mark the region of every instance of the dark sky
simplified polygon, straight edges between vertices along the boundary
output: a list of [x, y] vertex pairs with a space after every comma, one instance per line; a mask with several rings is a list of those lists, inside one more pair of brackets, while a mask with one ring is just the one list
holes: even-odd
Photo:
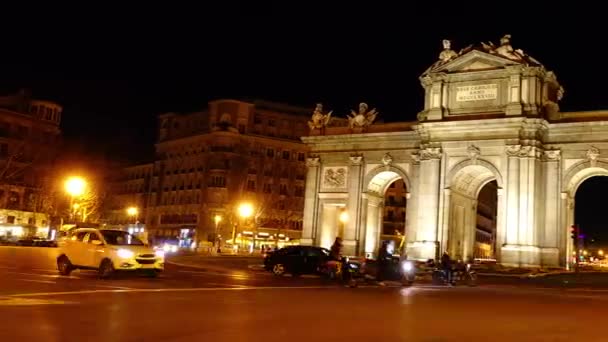
[[563, 110], [608, 109], [605, 82], [608, 76], [604, 63], [606, 58], [605, 13], [601, 5], [559, 5], [555, 2], [526, 2], [428, 1], [391, 2], [387, 1], [337, 2], [258, 1], [217, 1], [218, 5], [165, 2], [104, 3], [82, 2], [61, 8], [55, 3], [47, 8], [40, 4], [23, 8], [3, 8], [0, 90], [7, 91], [23, 87], [31, 88], [35, 96], [60, 102], [65, 106], [62, 126], [67, 140], [76, 142], [92, 152], [136, 162], [151, 156], [156, 132], [156, 115], [163, 112], [195, 110], [205, 107], [208, 100], [219, 97], [247, 96], [308, 106], [320, 101], [340, 116], [363, 100], [378, 109], [385, 121], [414, 120], [423, 100], [418, 76], [437, 59], [443, 38], [451, 39], [456, 50], [472, 43], [491, 40], [496, 43], [504, 33], [512, 34], [514, 47], [523, 49], [556, 73], [566, 92], [561, 105]]

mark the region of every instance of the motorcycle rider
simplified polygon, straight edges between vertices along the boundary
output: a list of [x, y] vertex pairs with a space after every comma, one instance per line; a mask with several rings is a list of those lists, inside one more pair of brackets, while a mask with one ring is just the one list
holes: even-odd
[[452, 285], [453, 274], [452, 273], [452, 260], [446, 250], [442, 255], [441, 260], [441, 267], [444, 273], [448, 285]]

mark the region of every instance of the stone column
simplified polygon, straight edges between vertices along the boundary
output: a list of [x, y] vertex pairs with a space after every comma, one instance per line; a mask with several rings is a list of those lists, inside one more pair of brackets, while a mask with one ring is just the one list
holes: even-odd
[[361, 197], [362, 169], [363, 157], [360, 155], [353, 155], [349, 157], [350, 163], [348, 175], [348, 181], [347, 185], [348, 189], [347, 211], [349, 215], [345, 229], [343, 242], [344, 246], [344, 253], [347, 255], [358, 255], [360, 247], [358, 238], [361, 225]]
[[420, 151], [420, 164], [418, 176], [418, 188], [414, 200], [419, 202], [417, 213], [417, 223], [416, 231], [412, 232], [415, 240], [412, 242], [408, 243], [408, 253], [412, 258], [423, 259], [435, 258], [438, 241], [438, 227], [439, 201], [440, 167], [441, 163], [442, 153], [440, 148], [427, 148]]
[[507, 220], [506, 243], [502, 246], [501, 255], [503, 264], [522, 266], [540, 266], [541, 259], [540, 255], [541, 250], [538, 244], [538, 230], [541, 226], [543, 209], [542, 202], [544, 195], [540, 191], [542, 187], [540, 181], [542, 177], [539, 165], [540, 152], [536, 147], [530, 146], [510, 145], [506, 150], [508, 157], [507, 190]]
[[562, 192], [560, 195], [560, 227], [566, 231], [558, 235], [561, 237], [559, 241], [560, 251], [560, 264], [569, 268], [573, 250], [573, 242], [570, 236], [570, 227], [572, 223], [569, 219], [569, 197], [567, 192]]
[[364, 250], [365, 254], [374, 257], [378, 248], [380, 231], [381, 227], [381, 222], [383, 214], [382, 209], [383, 209], [382, 204], [383, 198], [373, 194], [365, 194], [367, 205], [367, 212], [365, 224], [365, 229]]
[[303, 220], [303, 227], [301, 241], [301, 245], [309, 245], [318, 244], [318, 225], [319, 200], [318, 195], [320, 184], [320, 158], [315, 156], [307, 158], [306, 164], [308, 168], [307, 172]]
[[447, 250], [448, 244], [449, 233], [450, 225], [450, 211], [452, 203], [451, 202], [451, 189], [444, 189], [444, 194], [443, 217], [443, 226], [440, 232], [438, 239], [439, 243], [440, 253]]
[[559, 193], [560, 179], [559, 168], [560, 150], [547, 150], [543, 152], [544, 189], [545, 205], [544, 228], [540, 237], [540, 241], [542, 260], [542, 265], [551, 266], [559, 266], [560, 261], [559, 248], [561, 240], [560, 232], [563, 232], [563, 227], [560, 223], [560, 197]]

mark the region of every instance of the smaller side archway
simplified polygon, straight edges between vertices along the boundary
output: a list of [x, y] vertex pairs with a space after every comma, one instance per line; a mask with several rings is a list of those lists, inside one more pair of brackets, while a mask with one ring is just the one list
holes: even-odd
[[369, 171], [364, 180], [361, 223], [365, 229], [361, 229], [360, 241], [362, 241], [363, 251], [366, 256], [370, 257], [376, 254], [380, 243], [385, 219], [385, 207], [396, 205], [391, 201], [386, 202], [385, 195], [391, 184], [395, 184], [398, 180], [402, 180], [405, 188], [401, 189], [403, 196], [403, 200], [399, 199], [394, 201], [401, 206], [397, 220], [402, 218], [405, 229], [407, 231], [406, 199], [409, 199], [411, 190], [410, 180], [405, 170], [393, 165], [377, 167]]

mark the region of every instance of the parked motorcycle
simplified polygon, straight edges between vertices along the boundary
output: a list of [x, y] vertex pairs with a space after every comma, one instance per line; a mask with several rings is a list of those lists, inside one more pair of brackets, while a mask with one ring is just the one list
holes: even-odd
[[463, 267], [453, 267], [451, 271], [452, 275], [451, 278], [451, 282], [448, 283], [448, 278], [445, 270], [441, 268], [434, 268], [432, 275], [432, 283], [435, 285], [449, 285], [455, 286], [459, 284], [465, 284], [469, 286], [477, 286], [477, 276], [476, 272], [472, 269], [471, 264], [467, 264]]

